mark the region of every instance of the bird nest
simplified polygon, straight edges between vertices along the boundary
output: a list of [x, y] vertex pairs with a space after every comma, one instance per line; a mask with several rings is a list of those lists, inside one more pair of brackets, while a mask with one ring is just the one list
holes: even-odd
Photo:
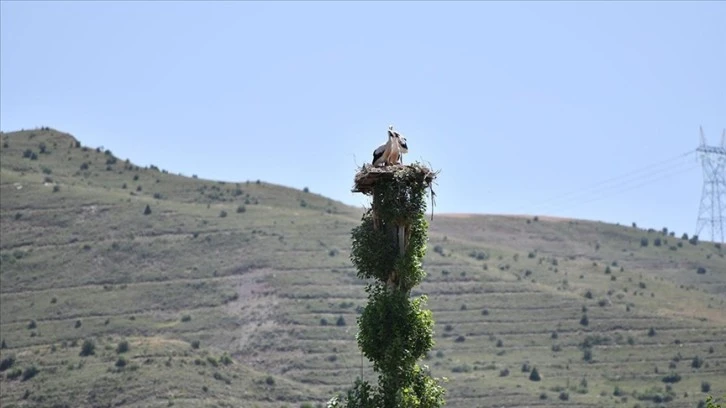
[[438, 173], [421, 164], [417, 163], [406, 165], [392, 165], [379, 167], [368, 164], [364, 165], [355, 175], [353, 192], [361, 193], [372, 196], [375, 185], [380, 182], [391, 181], [395, 179], [413, 182], [422, 183], [425, 187], [430, 189]]

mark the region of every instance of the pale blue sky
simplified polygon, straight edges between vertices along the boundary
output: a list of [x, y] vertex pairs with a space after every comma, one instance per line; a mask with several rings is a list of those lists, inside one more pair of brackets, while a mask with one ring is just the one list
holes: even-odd
[[[404, 160], [427, 160], [440, 172], [436, 212], [514, 213], [545, 214], [600, 220], [694, 233], [703, 176], [695, 156], [672, 159], [697, 147], [699, 124], [714, 145], [726, 124], [726, 2], [459, 2], [320, 2], [316, 3], [182, 2], [1, 2], [0, 121], [2, 131], [46, 125], [72, 133], [88, 146], [103, 146], [142, 165], [154, 164], [175, 173], [232, 181], [258, 179], [312, 191], [359, 206], [364, 201], [349, 192], [357, 165], [370, 160], [372, 150], [384, 141], [389, 123], [408, 137], [410, 152]], [[627, 174], [633, 175], [602, 184], [597, 183]], [[639, 174], [631, 172], [656, 163]]]

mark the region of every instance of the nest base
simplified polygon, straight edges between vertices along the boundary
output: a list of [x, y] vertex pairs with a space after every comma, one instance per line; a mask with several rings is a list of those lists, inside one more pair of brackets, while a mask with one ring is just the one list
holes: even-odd
[[374, 186], [380, 182], [392, 180], [398, 173], [404, 173], [409, 176], [413, 176], [416, 179], [425, 184], [426, 187], [430, 187], [437, 174], [427, 167], [417, 163], [406, 165], [391, 165], [378, 167], [368, 164], [364, 165], [355, 175], [353, 192], [369, 195], [373, 195]]

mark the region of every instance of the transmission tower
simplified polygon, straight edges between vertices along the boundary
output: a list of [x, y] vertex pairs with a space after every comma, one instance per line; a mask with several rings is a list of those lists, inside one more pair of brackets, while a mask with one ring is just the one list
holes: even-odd
[[701, 200], [696, 229], [696, 235], [700, 235], [704, 229], [710, 229], [711, 235], [711, 241], [724, 243], [724, 216], [726, 216], [726, 128], [723, 132], [720, 146], [708, 146], [702, 128], [700, 128], [700, 146], [696, 149], [699, 153], [703, 169], [703, 184]]

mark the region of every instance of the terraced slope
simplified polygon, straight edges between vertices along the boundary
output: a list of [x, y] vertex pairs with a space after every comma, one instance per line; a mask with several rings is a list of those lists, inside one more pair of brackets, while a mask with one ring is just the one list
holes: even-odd
[[[375, 377], [357, 349], [355, 319], [364, 302], [363, 286], [349, 262], [350, 229], [359, 222], [361, 211], [315, 194], [256, 181], [218, 182], [174, 175], [155, 168], [140, 168], [101, 149], [85, 148], [72, 136], [50, 129], [3, 133], [0, 166], [0, 336], [5, 346], [0, 352], [12, 365], [3, 370], [1, 406], [224, 406], [295, 407], [323, 402], [352, 383], [357, 376]], [[436, 321], [437, 346], [426, 361], [434, 375], [448, 377], [448, 407], [524, 406], [696, 406], [706, 388], [713, 395], [726, 394], [726, 265], [723, 250], [711, 243], [690, 241], [659, 232], [579, 220], [436, 214], [425, 266], [429, 274], [420, 291], [427, 293]], [[96, 344], [93, 355], [80, 356], [86, 339]], [[542, 380], [529, 380], [533, 366]], [[126, 352], [116, 350], [126, 340], [129, 346]]]

